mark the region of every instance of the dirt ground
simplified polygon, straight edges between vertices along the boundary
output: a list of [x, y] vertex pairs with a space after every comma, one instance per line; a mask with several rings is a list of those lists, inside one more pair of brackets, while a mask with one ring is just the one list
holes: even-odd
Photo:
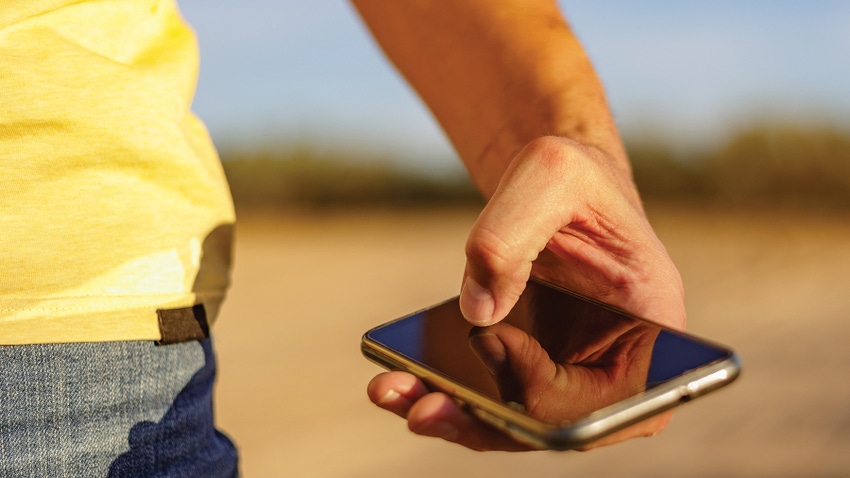
[[216, 401], [219, 424], [241, 447], [242, 473], [248, 477], [449, 477], [680, 476], [813, 477], [850, 476], [850, 316], [850, 216], [775, 212], [736, 213], [651, 207], [650, 218], [683, 274], [688, 294], [689, 331], [733, 346], [745, 364], [741, 378], [730, 387], [680, 408], [666, 431], [657, 437], [636, 440], [589, 452], [475, 453], [441, 441], [413, 436], [400, 419], [371, 405], [365, 395], [365, 384], [380, 369], [361, 357], [359, 338], [367, 328], [456, 294], [464, 262], [463, 243], [476, 214], [473, 210], [243, 215], [238, 228], [233, 288], [215, 331], [220, 374]]

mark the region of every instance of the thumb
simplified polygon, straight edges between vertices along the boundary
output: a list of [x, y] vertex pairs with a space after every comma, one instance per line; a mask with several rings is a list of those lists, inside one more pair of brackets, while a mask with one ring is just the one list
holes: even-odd
[[523, 291], [531, 273], [532, 263], [561, 228], [571, 221], [571, 201], [565, 195], [563, 184], [565, 174], [555, 174], [552, 170], [557, 169], [552, 163], [541, 159], [539, 152], [528, 146], [513, 162], [472, 228], [466, 244], [467, 260], [464, 281], [460, 296], [460, 307], [465, 318], [473, 325], [484, 326], [493, 324], [503, 319], [513, 307]]

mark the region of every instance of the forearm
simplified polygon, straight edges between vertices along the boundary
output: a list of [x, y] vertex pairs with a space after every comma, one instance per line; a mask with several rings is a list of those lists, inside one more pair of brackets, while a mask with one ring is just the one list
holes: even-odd
[[442, 2], [423, 0], [353, 0], [356, 6], [387, 55], [424, 100], [446, 132], [482, 193], [489, 198], [511, 159], [532, 139], [547, 135], [557, 135], [600, 149], [611, 159], [613, 168], [628, 176], [630, 172], [628, 161], [605, 100], [603, 90], [584, 51], [561, 15], [555, 2], [547, 0], [455, 0]]

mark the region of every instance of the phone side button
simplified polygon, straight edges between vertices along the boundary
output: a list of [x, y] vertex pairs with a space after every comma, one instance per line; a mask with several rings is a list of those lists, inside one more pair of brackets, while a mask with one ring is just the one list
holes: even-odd
[[681, 392], [682, 394], [681, 401], [686, 402], [705, 394], [719, 387], [728, 382], [729, 374], [727, 370], [720, 370], [692, 382], [682, 388]]

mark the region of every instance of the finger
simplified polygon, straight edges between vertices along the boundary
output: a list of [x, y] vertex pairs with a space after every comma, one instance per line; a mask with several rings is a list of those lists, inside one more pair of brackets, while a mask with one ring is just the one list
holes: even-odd
[[392, 412], [403, 418], [407, 417], [408, 411], [414, 403], [429, 392], [426, 386], [417, 378], [411, 374], [399, 371], [383, 372], [374, 377], [370, 382], [367, 388], [367, 394], [372, 402], [382, 408]]
[[523, 290], [531, 272], [532, 263], [559, 230], [571, 221], [572, 201], [566, 197], [571, 191], [564, 185], [575, 183], [571, 178], [577, 173], [570, 165], [577, 163], [578, 150], [557, 138], [545, 138], [531, 143], [517, 157], [505, 173], [499, 186], [471, 230], [466, 246], [467, 262], [464, 284], [461, 292], [460, 305], [463, 314], [470, 323], [481, 326], [490, 325], [503, 319], [515, 304]]
[[431, 393], [421, 398], [411, 408], [408, 415], [408, 426], [411, 431], [420, 435], [441, 438], [461, 445], [474, 450], [490, 450], [513, 451], [527, 450], [529, 448], [514, 440], [503, 432], [492, 427], [472, 416], [451, 398], [443, 393]]

